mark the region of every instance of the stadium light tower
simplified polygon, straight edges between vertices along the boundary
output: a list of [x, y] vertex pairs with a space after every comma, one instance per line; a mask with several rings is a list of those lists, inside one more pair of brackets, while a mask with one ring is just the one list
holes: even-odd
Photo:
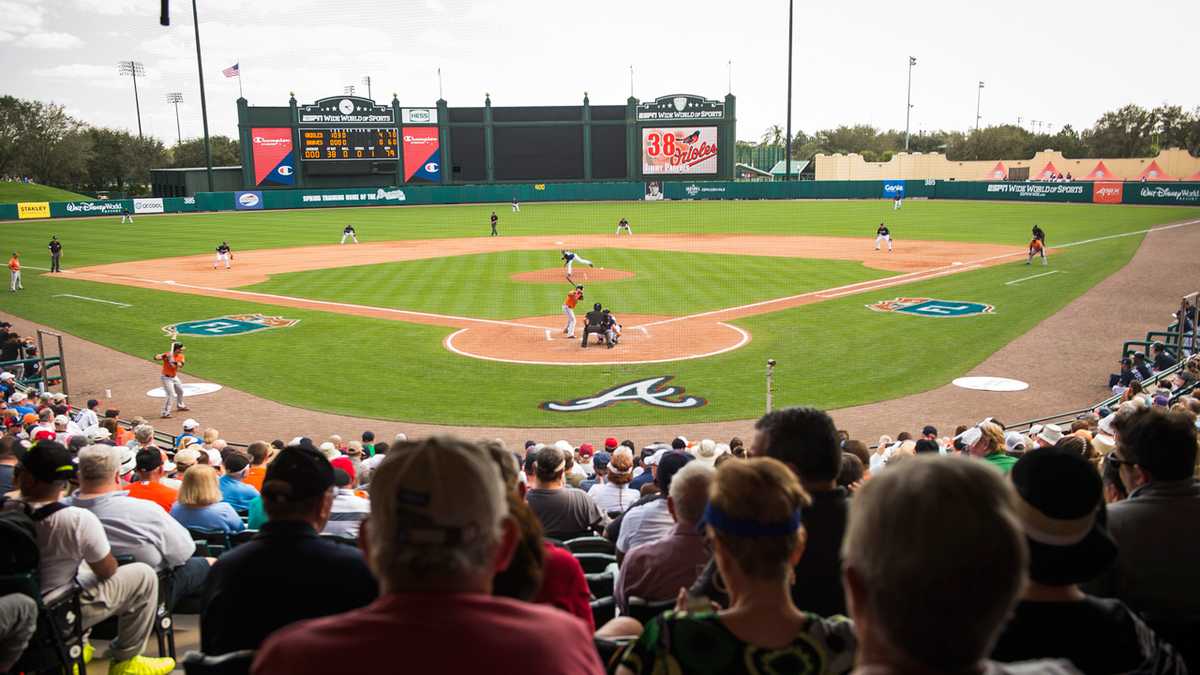
[[139, 140], [143, 137], [141, 120], [140, 115], [140, 103], [136, 81], [138, 77], [145, 77], [145, 72], [144, 65], [136, 61], [131, 60], [119, 62], [118, 66], [120, 75], [128, 75], [132, 77], [135, 97], [135, 108], [137, 113], [137, 117]]
[[167, 102], [174, 105], [175, 109], [177, 124], [177, 144], [181, 144], [181, 128], [180, 124], [178, 104], [184, 101], [182, 92], [171, 92], [166, 95]]
[[348, 85], [344, 87], [344, 94], [351, 96], [355, 95], [355, 85]]
[[371, 87], [372, 83], [371, 77], [368, 75], [363, 77], [362, 84], [366, 84], [368, 91], [368, 98], [373, 100]]
[[976, 127], [976, 132], [978, 132], [980, 127], [981, 113], [981, 96], [984, 85], [983, 81], [978, 81], [977, 98], [977, 104]]
[[905, 152], [909, 152], [910, 124], [910, 119], [912, 106], [911, 101], [911, 79], [913, 66], [915, 66], [917, 61], [915, 57], [909, 56], [908, 61], [908, 78], [906, 114]]
[[198, 16], [196, 0], [192, 0], [193, 17], [200, 92], [206, 167], [207, 186], [209, 192], [214, 191], [214, 179], [212, 165], [212, 157], [206, 108], [206, 99], [200, 41]]
[[792, 105], [792, 73], [793, 51], [793, 20], [794, 0], [789, 0], [788, 25], [788, 53], [787, 82], [786, 130], [785, 149], [785, 172], [784, 181], [791, 180], [791, 171], [792, 117], [791, 113]]

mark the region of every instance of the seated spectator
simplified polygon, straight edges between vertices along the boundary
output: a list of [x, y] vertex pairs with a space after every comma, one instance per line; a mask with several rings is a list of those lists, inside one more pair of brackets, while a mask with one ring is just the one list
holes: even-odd
[[709, 496], [709, 488], [717, 471], [702, 462], [691, 462], [680, 469], [672, 478], [667, 506], [676, 523], [665, 538], [635, 547], [624, 557], [614, 594], [618, 605], [625, 614], [628, 610], [628, 598], [635, 597], [654, 602], [674, 599], [681, 589], [689, 588], [713, 555], [700, 528], [700, 524]]
[[961, 457], [915, 456], [872, 478], [856, 493], [843, 546], [847, 600], [858, 638], [857, 675], [886, 675], [896, 673], [1000, 675], [1022, 673], [1050, 675], [1078, 673], [1068, 662], [1045, 661], [1011, 666], [987, 661], [987, 657], [1023, 586], [1029, 558], [1013, 490], [1001, 474], [979, 462]]
[[24, 652], [37, 627], [38, 607], [34, 599], [19, 592], [0, 596], [0, 672], [8, 673]]
[[86, 407], [78, 413], [75, 421], [80, 430], [85, 433], [99, 424], [99, 418], [96, 409], [99, 405], [99, 401], [95, 399], [89, 399], [86, 403]]
[[[272, 633], [297, 621], [334, 614], [365, 606], [377, 598], [377, 586], [360, 550], [318, 537], [328, 520], [335, 496], [333, 469], [320, 453], [310, 448], [290, 447], [282, 451], [269, 466], [261, 498], [270, 518], [256, 537], [222, 556], [212, 568], [201, 617], [201, 647], [206, 653], [219, 654], [242, 649], [256, 649]], [[315, 662], [305, 666], [313, 671], [328, 670], [328, 663]]]
[[[149, 500], [134, 498], [121, 488], [117, 479], [118, 450], [109, 446], [95, 445], [84, 449], [78, 456], [79, 490], [63, 502], [87, 510], [97, 516], [104, 528], [114, 555], [127, 555], [158, 570], [174, 570], [173, 599], [175, 603], [200, 591], [203, 587], [210, 568], [210, 559], [194, 556], [195, 544], [189, 532], [158, 505]], [[142, 451], [144, 455], [159, 458], [158, 451]]]
[[154, 427], [148, 424], [142, 424], [134, 427], [133, 432], [132, 446], [135, 450], [150, 449], [161, 451], [161, 449], [156, 445], [154, 437], [155, 432]]
[[612, 518], [622, 513], [640, 498], [639, 492], [629, 488], [629, 484], [632, 479], [633, 461], [633, 453], [627, 448], [620, 448], [614, 454], [607, 466], [605, 481], [592, 487], [587, 493], [603, 513]]
[[[842, 454], [832, 419], [823, 411], [803, 406], [771, 412], [759, 419], [750, 450], [750, 456], [776, 458], [795, 472], [812, 503], [805, 510], [806, 542], [803, 555], [793, 569], [792, 598], [796, 606], [823, 616], [844, 615], [846, 608], [841, 582], [841, 547], [849, 507], [847, 491], [837, 485], [836, 478], [840, 470]], [[722, 605], [728, 604], [715, 565], [710, 563], [693, 588], [693, 594], [706, 596]]]
[[207, 465], [197, 464], [186, 471], [176, 502], [171, 511], [171, 515], [185, 527], [208, 531], [238, 532], [245, 529], [245, 525], [234, 509], [229, 503], [222, 501], [215, 469]]
[[1120, 477], [1129, 497], [1108, 507], [1108, 528], [1119, 549], [1115, 566], [1086, 587], [1092, 594], [1121, 599], [1144, 618], [1160, 635], [1181, 650], [1190, 667], [1200, 666], [1200, 646], [1194, 638], [1200, 609], [1200, 584], [1195, 583], [1196, 570], [1200, 567], [1200, 486], [1194, 478], [1197, 451], [1197, 429], [1185, 414], [1155, 408], [1137, 413], [1119, 425], [1118, 451], [1108, 456], [1105, 464], [1118, 465]]
[[1123, 357], [1120, 361], [1120, 369], [1118, 373], [1114, 374], [1110, 374], [1108, 385], [1114, 394], [1122, 394], [1134, 383], [1138, 381], [1138, 375], [1133, 368], [1133, 363], [1131, 359], [1127, 357]]
[[176, 452], [173, 459], [173, 463], [175, 468], [172, 477], [182, 485], [183, 476], [189, 468], [201, 462], [201, 453], [193, 449], [185, 449]]
[[605, 517], [591, 498], [584, 492], [566, 487], [564, 482], [565, 454], [555, 446], [548, 446], [537, 452], [535, 463], [535, 487], [527, 491], [526, 500], [544, 528], [545, 536], [560, 540], [589, 535], [604, 524]]
[[189, 418], [182, 423], [182, 434], [176, 437], [175, 442], [176, 450], [185, 447], [189, 444], [188, 441], [193, 440], [200, 442], [204, 441], [198, 433], [199, 424], [195, 419]]
[[[836, 482], [839, 487], [846, 488], [861, 482], [864, 477], [864, 467], [860, 459], [855, 455], [848, 453], [843, 453], [841, 465]], [[918, 446], [923, 442], [928, 442], [923, 439], [917, 442]]]
[[112, 616], [118, 617], [117, 637], [109, 643], [110, 674], [165, 674], [174, 670], [175, 662], [169, 658], [148, 658], [141, 655], [155, 619], [158, 594], [158, 578], [150, 566], [140, 562], [119, 566], [112, 553], [105, 529], [96, 515], [82, 508], [58, 504], [64, 490], [76, 472], [72, 456], [61, 444], [50, 441], [37, 444], [24, 456], [18, 476], [19, 498], [5, 501], [3, 509], [32, 509], [38, 534], [40, 558], [38, 571], [43, 598], [50, 597], [77, 581], [82, 588], [82, 620], [86, 629]]
[[166, 485], [164, 476], [167, 471], [173, 471], [176, 467], [172, 464], [164, 466], [161, 451], [156, 448], [138, 450], [136, 457], [136, 480], [128, 485], [127, 489], [129, 497], [151, 501], [162, 507], [165, 512], [169, 514], [178, 496], [178, 490]]
[[17, 439], [10, 435], [0, 435], [0, 497], [13, 490], [14, 486], [14, 471], [18, 461], [16, 451], [19, 446]]
[[1045, 424], [1034, 439], [1036, 447], [1051, 447], [1058, 443], [1064, 436], [1062, 429], [1058, 424]]
[[[604, 484], [606, 480], [608, 467], [611, 460], [611, 454], [606, 451], [600, 451], [594, 456], [592, 464], [594, 472], [594, 477], [581, 482], [580, 488], [586, 492], [590, 492], [593, 487]], [[632, 457], [632, 450], [630, 452]]]
[[270, 452], [271, 446], [262, 441], [256, 441], [247, 447], [247, 454], [250, 458], [250, 464], [243, 482], [260, 492], [266, 472], [267, 463]]
[[[651, 620], [637, 641], [629, 646], [621, 657], [618, 674], [677, 672], [694, 673], [754, 673], [787, 663], [786, 672], [809, 674], [848, 672], [854, 663], [856, 640], [852, 625], [843, 617], [825, 618], [797, 609], [789, 592], [789, 578], [805, 547], [800, 514], [809, 501], [794, 474], [781, 462], [768, 458], [756, 458], [726, 465], [715, 476], [703, 521], [712, 544], [717, 565], [733, 599], [731, 606], [721, 611], [667, 612]], [[833, 449], [840, 451], [834, 434]], [[769, 655], [768, 662], [758, 660]]]
[[1181, 658], [1119, 600], [1107, 600], [1085, 595], [1077, 585], [1095, 578], [1117, 558], [1117, 547], [1107, 532], [1101, 480], [1092, 465], [1074, 450], [1064, 447], [1034, 449], [1014, 465], [1011, 476], [1018, 495], [1018, 509], [1030, 553], [1030, 580], [992, 652], [992, 660], [1009, 662], [1040, 658], [1066, 658], [1086, 673], [1102, 674], [1136, 672], [1187, 673]]
[[574, 466], [573, 471], [581, 476], [581, 480], [586, 480], [593, 477], [595, 473], [593, 466], [593, 459], [596, 453], [594, 446], [590, 443], [582, 443], [574, 454]]
[[675, 522], [668, 509], [668, 499], [670, 483], [674, 476], [684, 465], [693, 460], [692, 456], [683, 452], [671, 450], [660, 456], [655, 466], [655, 483], [659, 491], [657, 495], [632, 507], [623, 515], [615, 544], [619, 559], [636, 546], [656, 541], [666, 536], [674, 526]]
[[1137, 380], [1144, 380], [1152, 377], [1153, 371], [1149, 363], [1147, 363], [1145, 353], [1141, 352], [1135, 352], [1133, 356], [1131, 365], [1134, 372], [1134, 375]]
[[604, 672], [586, 625], [559, 610], [491, 595], [494, 573], [508, 566], [520, 533], [507, 511], [506, 491], [495, 463], [476, 446], [449, 438], [436, 437], [391, 449], [391, 457], [378, 468], [373, 482], [371, 519], [363, 526], [369, 564], [379, 579], [382, 598], [365, 608], [293, 625], [274, 633], [256, 654], [253, 673], [328, 673], [331, 655], [350, 655], [361, 670], [391, 669], [401, 658], [406, 672], [487, 673], [491, 675], [538, 675], [542, 673], [600, 674]]
[[1007, 448], [1002, 428], [993, 422], [984, 422], [979, 425], [968, 429], [955, 438], [961, 441], [971, 456], [982, 459], [998, 469], [1003, 473], [1008, 473], [1017, 460], [1006, 453]]
[[1166, 370], [1175, 365], [1176, 361], [1168, 351], [1163, 343], [1157, 341], [1151, 344], [1150, 353], [1153, 369], [1156, 373]]
[[369, 501], [362, 497], [357, 496], [351, 486], [351, 479], [348, 473], [342, 469], [334, 468], [335, 496], [327, 522], [322, 530], [322, 534], [330, 534], [353, 538], [357, 538], [361, 523], [368, 516], [370, 509]]
[[224, 473], [219, 479], [219, 488], [222, 496], [222, 500], [234, 507], [235, 511], [247, 511], [250, 503], [259, 495], [258, 491], [250, 485], [245, 484], [244, 480], [249, 470], [250, 457], [245, 454], [238, 452], [231, 452], [223, 460]]

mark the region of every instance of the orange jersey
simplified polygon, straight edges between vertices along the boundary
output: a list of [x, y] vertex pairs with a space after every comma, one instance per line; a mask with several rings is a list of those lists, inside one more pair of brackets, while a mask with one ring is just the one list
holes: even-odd
[[583, 297], [583, 293], [578, 290], [572, 290], [566, 297], [564, 304], [567, 308], [574, 309], [579, 301]]
[[160, 360], [163, 362], [162, 369], [163, 376], [169, 377], [173, 377], [177, 376], [179, 368], [183, 367], [185, 358], [182, 352], [177, 353], [167, 352], [156, 356], [156, 360]]
[[1031, 242], [1029, 247], [1031, 251], [1038, 252], [1042, 251], [1044, 247], [1043, 243], [1040, 239], [1035, 238]]
[[20, 263], [17, 257], [13, 256], [9, 261], [8, 266], [11, 271], [20, 271], [21, 267]]

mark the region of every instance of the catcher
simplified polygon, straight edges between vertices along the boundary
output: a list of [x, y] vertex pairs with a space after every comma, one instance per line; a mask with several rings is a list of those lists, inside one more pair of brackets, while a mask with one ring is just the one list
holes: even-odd
[[609, 348], [615, 347], [618, 343], [623, 329], [609, 309], [604, 309], [603, 314], [605, 331], [604, 335]]

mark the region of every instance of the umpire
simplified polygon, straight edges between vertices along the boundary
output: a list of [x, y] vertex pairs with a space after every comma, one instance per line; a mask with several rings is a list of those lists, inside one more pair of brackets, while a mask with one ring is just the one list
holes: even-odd
[[50, 272], [52, 273], [61, 272], [60, 263], [62, 248], [62, 244], [58, 241], [56, 236], [52, 236], [52, 238], [48, 245], [51, 258], [51, 265]]
[[586, 314], [586, 321], [582, 339], [581, 347], [585, 349], [588, 345], [589, 335], [593, 333], [600, 335], [606, 343], [607, 319], [600, 303], [595, 303], [592, 310]]

